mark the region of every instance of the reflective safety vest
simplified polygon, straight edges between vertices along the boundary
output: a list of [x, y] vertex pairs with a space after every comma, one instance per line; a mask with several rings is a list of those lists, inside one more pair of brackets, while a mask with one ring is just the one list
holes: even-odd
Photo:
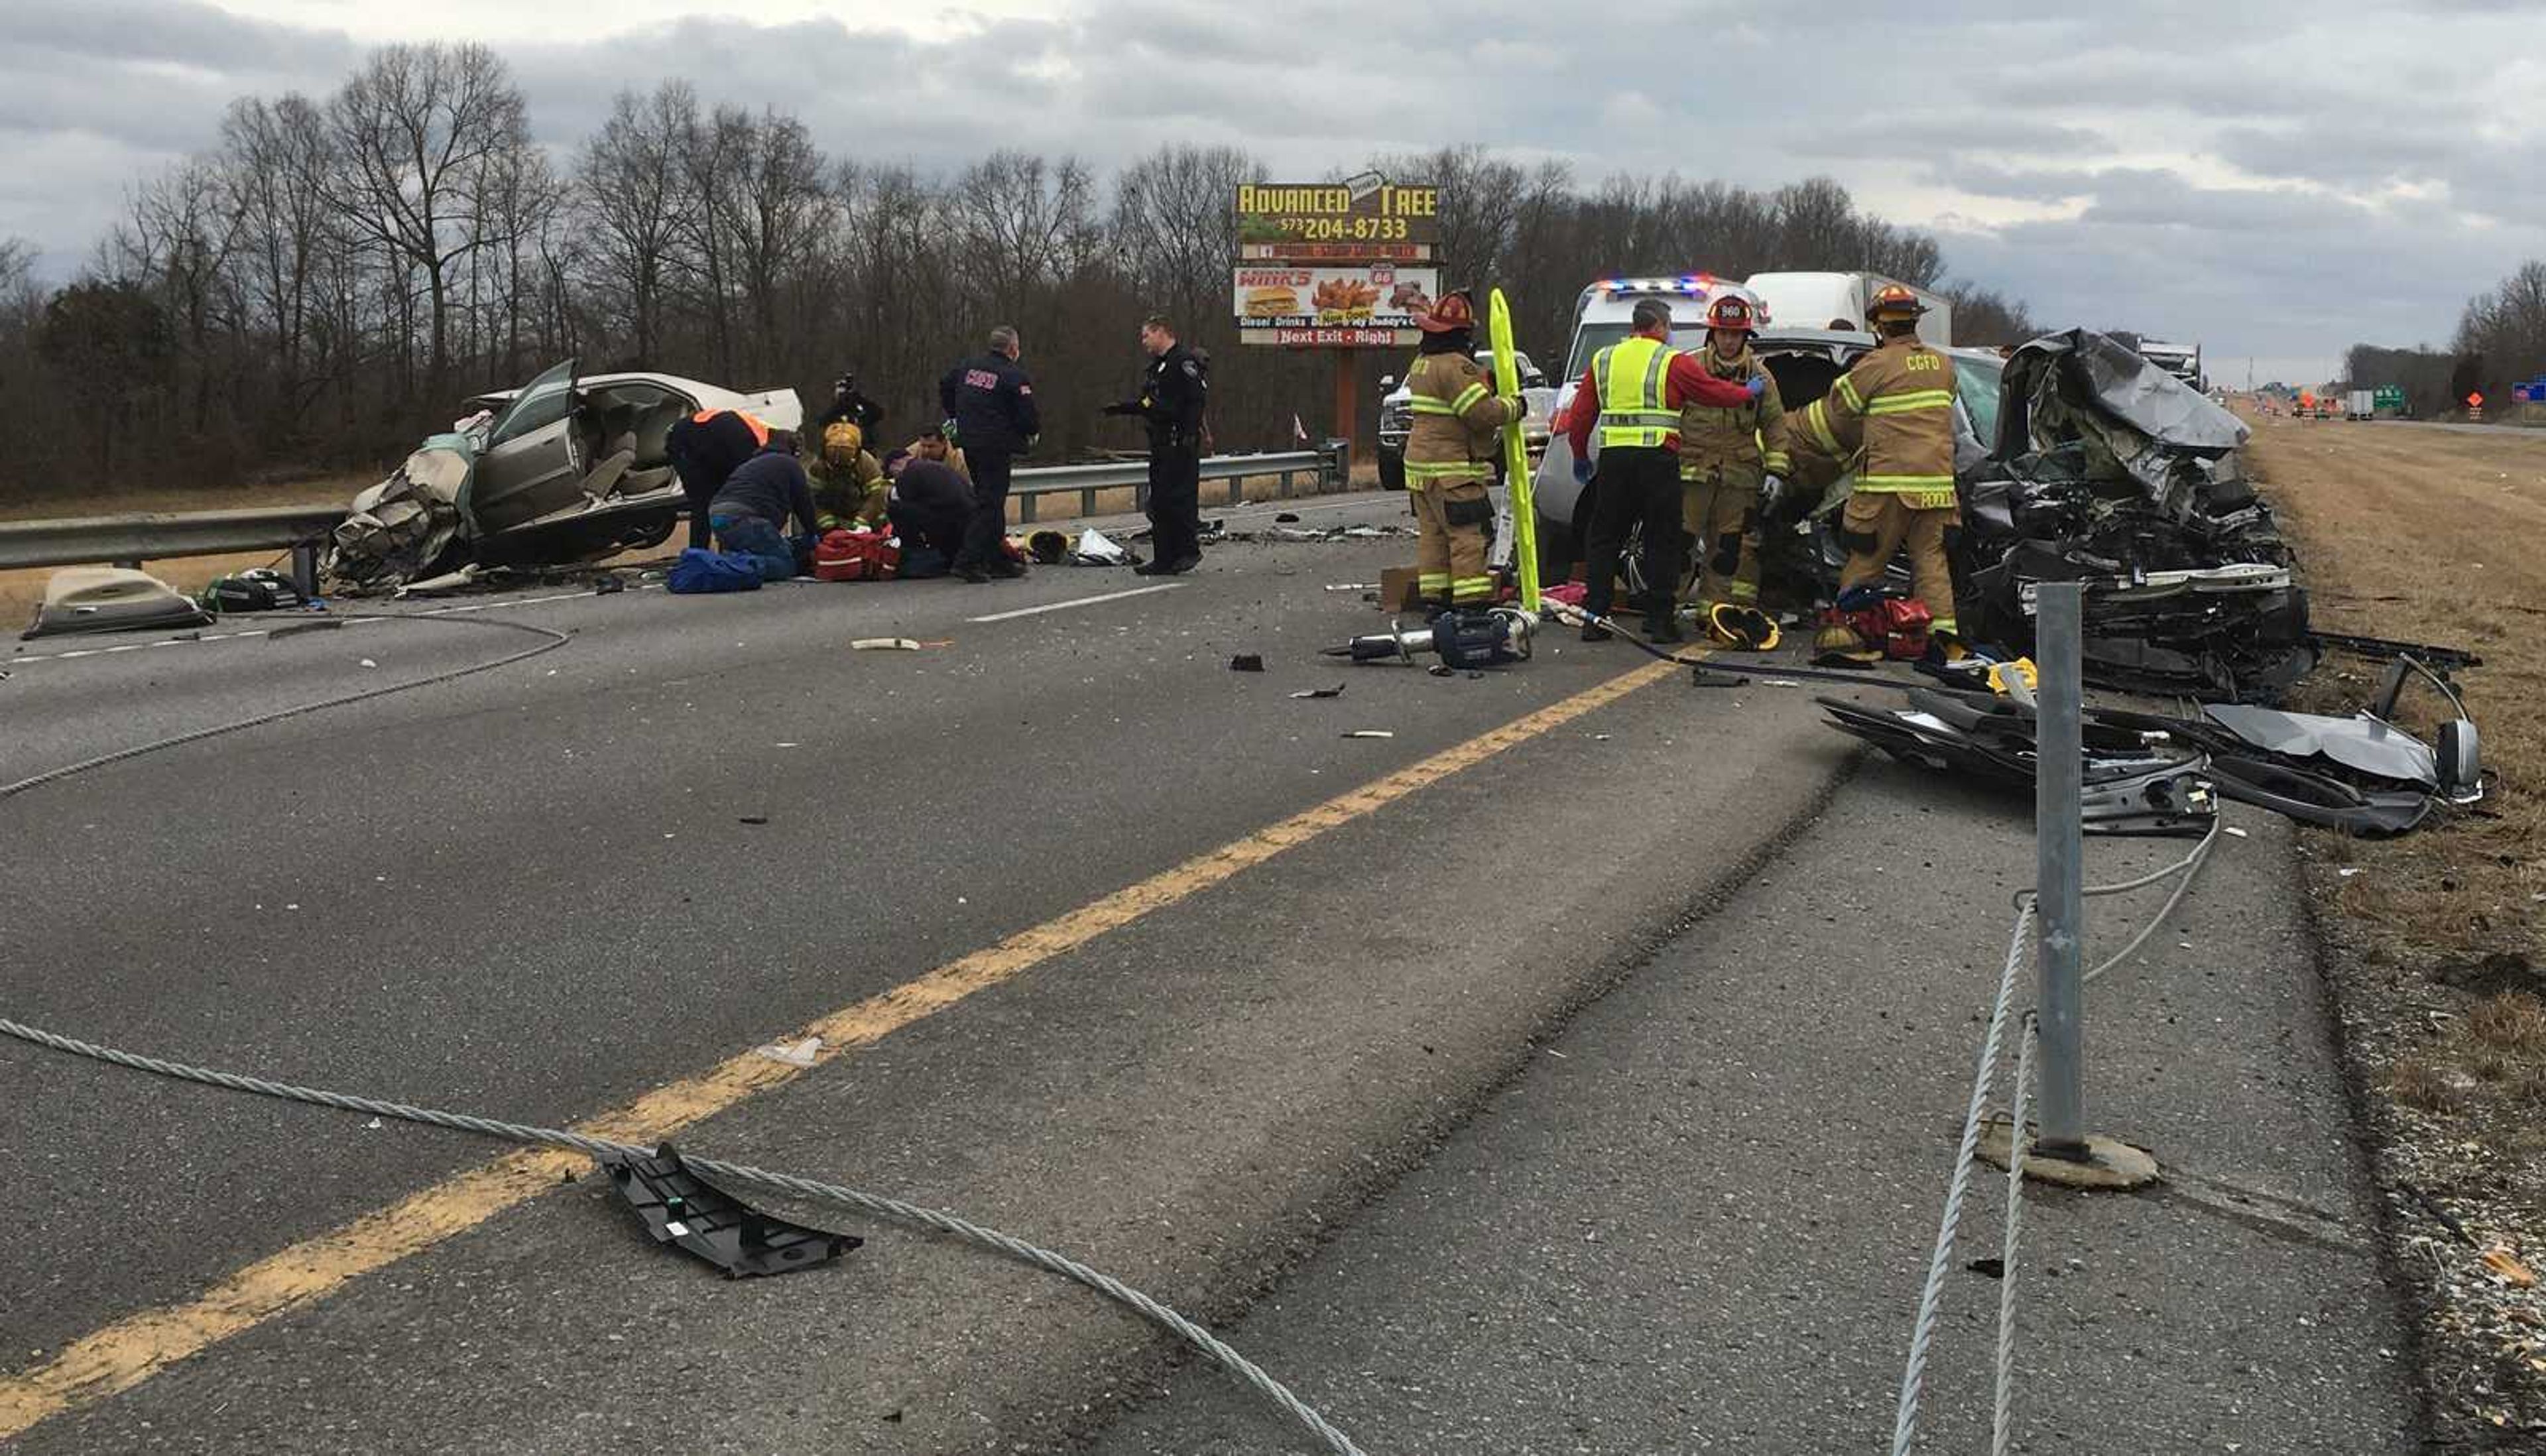
[[1601, 409], [1597, 419], [1597, 441], [1602, 448], [1656, 448], [1678, 428], [1679, 412], [1666, 406], [1666, 382], [1670, 363], [1680, 352], [1659, 341], [1634, 335], [1595, 354], [1592, 371], [1599, 389]]
[[749, 412], [738, 410], [701, 409], [692, 416], [693, 423], [705, 425], [721, 413], [731, 413], [746, 424], [759, 446], [766, 447], [771, 433], [767, 425]]

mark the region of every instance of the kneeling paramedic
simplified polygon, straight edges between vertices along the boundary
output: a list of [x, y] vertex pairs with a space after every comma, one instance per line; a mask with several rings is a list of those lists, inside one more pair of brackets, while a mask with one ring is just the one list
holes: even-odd
[[[798, 574], [814, 539], [817, 514], [805, 471], [790, 441], [783, 433], [773, 433], [770, 446], [735, 470], [713, 499], [709, 514], [719, 551], [754, 559], [765, 581], [784, 581]], [[791, 536], [788, 531], [791, 520], [802, 524], [802, 535]]]
[[1415, 319], [1424, 336], [1404, 381], [1410, 392], [1410, 427], [1404, 449], [1404, 480], [1418, 528], [1418, 609], [1428, 614], [1454, 607], [1484, 607], [1494, 597], [1486, 531], [1494, 515], [1487, 489], [1500, 452], [1501, 432], [1526, 414], [1526, 403], [1518, 396], [1495, 396], [1473, 356], [1474, 302], [1468, 291], [1455, 289]]
[[[1915, 327], [1924, 306], [1913, 292], [1898, 284], [1880, 290], [1867, 310], [1879, 341], [1818, 403], [1832, 431], [1862, 428], [1863, 456], [1860, 475], [1843, 512], [1838, 538], [1849, 554], [1839, 581], [1840, 592], [1880, 582], [1892, 557], [1906, 545], [1910, 556], [1915, 598], [1928, 610], [1931, 634], [1949, 640], [1958, 636], [1954, 590], [1948, 558], [1948, 533], [1960, 524], [1954, 474], [1956, 377], [1952, 361], [1917, 338]], [[1842, 665], [1870, 665], [1884, 656], [1884, 642], [1866, 641], [1834, 607], [1825, 617], [1815, 642], [1817, 659]]]
[[[1677, 446], [1681, 412], [1692, 404], [1723, 410], [1744, 405], [1766, 393], [1765, 380], [1755, 374], [1744, 384], [1717, 378], [1696, 354], [1670, 347], [1671, 313], [1665, 300], [1650, 298], [1639, 300], [1631, 313], [1631, 336], [1594, 354], [1570, 405], [1569, 432], [1576, 478], [1592, 484], [1593, 500], [1586, 555], [1584, 610], [1594, 619], [1581, 632], [1584, 642], [1606, 641], [1612, 634], [1598, 622], [1610, 613], [1621, 548], [1630, 524], [1642, 522], [1647, 637], [1658, 642], [1679, 642], [1674, 603], [1682, 566], [1681, 484]], [[1595, 436], [1600, 446], [1595, 475], [1590, 448]]]
[[[1708, 309], [1708, 341], [1698, 354], [1699, 361], [1714, 378], [1740, 383], [1758, 378], [1765, 387], [1757, 396], [1730, 409], [1689, 402], [1680, 410], [1678, 455], [1683, 493], [1683, 520], [1700, 556], [1697, 609], [1710, 626], [1725, 608], [1754, 614], [1759, 602], [1761, 503], [1776, 499], [1791, 469], [1784, 411], [1776, 385], [1751, 347], [1756, 321], [1748, 299], [1725, 293]], [[1743, 645], [1755, 642], [1755, 631], [1741, 636]]]
[[974, 507], [974, 487], [948, 463], [895, 450], [883, 467], [891, 480], [888, 507], [890, 522], [902, 544], [901, 574], [906, 580], [946, 575], [960, 550]]
[[881, 464], [864, 447], [864, 432], [857, 423], [835, 419], [822, 427], [818, 452], [805, 463], [817, 512], [816, 530], [877, 528], [886, 520], [888, 488]]

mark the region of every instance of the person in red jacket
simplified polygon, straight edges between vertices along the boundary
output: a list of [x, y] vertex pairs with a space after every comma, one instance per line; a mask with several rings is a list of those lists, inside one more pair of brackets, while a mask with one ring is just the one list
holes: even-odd
[[[1593, 494], [1586, 555], [1584, 610], [1595, 619], [1583, 629], [1583, 640], [1596, 642], [1611, 636], [1596, 620], [1609, 616], [1621, 546], [1631, 523], [1642, 520], [1647, 635], [1652, 640], [1677, 642], [1676, 600], [1684, 549], [1677, 452], [1678, 413], [1689, 404], [1722, 409], [1746, 405], [1765, 390], [1759, 376], [1740, 382], [1718, 378], [1696, 353], [1670, 348], [1671, 315], [1667, 301], [1650, 297], [1638, 301], [1631, 314], [1631, 337], [1594, 354], [1578, 384], [1566, 420], [1576, 479], [1591, 483]], [[1601, 447], [1596, 481], [1589, 448], [1596, 437]]]

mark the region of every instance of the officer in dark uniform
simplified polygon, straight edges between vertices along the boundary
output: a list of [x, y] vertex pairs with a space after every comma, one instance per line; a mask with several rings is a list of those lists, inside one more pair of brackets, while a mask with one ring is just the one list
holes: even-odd
[[856, 375], [849, 373], [835, 379], [831, 403], [806, 433], [806, 437], [818, 448], [828, 425], [841, 420], [857, 425], [862, 435], [871, 441], [878, 438], [878, 428], [884, 415], [883, 407], [859, 388]]
[[1026, 574], [1023, 566], [1010, 560], [1003, 548], [1013, 457], [1031, 448], [1040, 432], [1039, 416], [1030, 379], [1018, 364], [1021, 348], [1016, 329], [1003, 325], [990, 331], [985, 355], [957, 364], [940, 382], [940, 405], [957, 426], [956, 437], [971, 468], [975, 503], [955, 568], [967, 582]]
[[1208, 393], [1208, 369], [1196, 351], [1181, 343], [1164, 315], [1150, 315], [1141, 327], [1141, 341], [1151, 357], [1139, 398], [1107, 406], [1108, 415], [1136, 415], [1146, 420], [1149, 442], [1147, 514], [1152, 526], [1153, 560], [1135, 568], [1137, 574], [1181, 574], [1200, 564], [1199, 477], [1204, 415]]

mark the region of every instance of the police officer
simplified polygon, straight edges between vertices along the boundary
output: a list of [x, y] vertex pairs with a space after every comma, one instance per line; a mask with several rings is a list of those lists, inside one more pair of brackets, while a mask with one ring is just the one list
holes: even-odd
[[1196, 352], [1179, 341], [1167, 317], [1152, 314], [1141, 325], [1141, 343], [1150, 358], [1139, 398], [1107, 405], [1105, 414], [1144, 418], [1149, 443], [1147, 515], [1151, 523], [1154, 559], [1135, 568], [1136, 574], [1182, 574], [1200, 564], [1199, 477], [1204, 414], [1208, 396], [1208, 369]]
[[1024, 566], [1009, 559], [1004, 550], [1007, 497], [1010, 489], [1013, 457], [1030, 449], [1041, 431], [1031, 381], [1020, 366], [1021, 344], [1016, 329], [1003, 324], [989, 331], [986, 354], [958, 364], [940, 380], [940, 405], [957, 426], [957, 439], [966, 453], [974, 483], [974, 507], [955, 567], [965, 580], [975, 583], [1026, 574]]
[[[1909, 548], [1916, 597], [1929, 611], [1931, 632], [1949, 640], [1957, 635], [1955, 598], [1946, 549], [1946, 532], [1959, 523], [1954, 471], [1955, 372], [1950, 359], [1920, 341], [1914, 329], [1925, 307], [1912, 290], [1889, 284], [1875, 295], [1867, 311], [1879, 341], [1816, 405], [1807, 426], [1840, 444], [1861, 432], [1864, 463], [1842, 517], [1838, 538], [1850, 553], [1840, 578], [1840, 592], [1879, 581], [1896, 552]], [[1816, 636], [1817, 661], [1861, 667], [1881, 660], [1885, 643], [1865, 640], [1834, 607]]]

